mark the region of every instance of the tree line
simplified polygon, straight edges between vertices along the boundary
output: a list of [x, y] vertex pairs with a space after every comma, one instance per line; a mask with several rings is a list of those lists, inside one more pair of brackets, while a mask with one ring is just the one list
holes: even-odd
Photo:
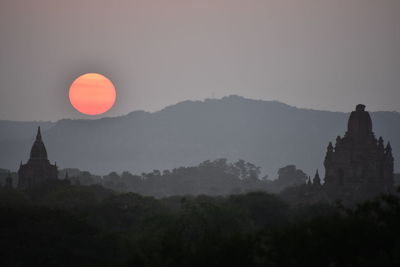
[[214, 196], [244, 193], [254, 191], [266, 191], [274, 193], [281, 192], [284, 188], [301, 184], [305, 184], [307, 176], [302, 170], [297, 169], [295, 165], [289, 165], [279, 169], [276, 179], [269, 179], [267, 175], [261, 176], [261, 168], [252, 163], [241, 160], [232, 163], [223, 158], [221, 159], [204, 161], [197, 166], [175, 168], [171, 170], [154, 170], [151, 172], [138, 175], [133, 174], [127, 171], [120, 173], [112, 172], [104, 176], [97, 176], [87, 172], [74, 169], [65, 169], [60, 172], [60, 178], [64, 178], [67, 172], [69, 179], [73, 184], [89, 185], [94, 184], [99, 184], [118, 192], [132, 192], [144, 195], [159, 197], [190, 194], [195, 195], [205, 194]]

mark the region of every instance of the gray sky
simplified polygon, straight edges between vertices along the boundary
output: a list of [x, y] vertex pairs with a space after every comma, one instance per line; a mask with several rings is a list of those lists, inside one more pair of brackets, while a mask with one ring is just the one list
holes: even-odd
[[55, 120], [63, 118], [88, 118], [75, 111], [69, 103], [67, 90], [74, 78], [86, 72], [100, 72], [112, 80], [117, 88], [117, 104], [104, 116], [113, 116], [140, 109], [154, 111], [183, 100], [192, 100], [224, 96], [234, 94], [256, 99], [277, 100], [300, 107], [340, 111], [352, 111], [356, 103], [366, 103], [369, 110], [400, 110], [400, 0], [159, 0], [70, 0], [66, 1], [44, 0], [0, 0], [0, 119], [25, 120]]

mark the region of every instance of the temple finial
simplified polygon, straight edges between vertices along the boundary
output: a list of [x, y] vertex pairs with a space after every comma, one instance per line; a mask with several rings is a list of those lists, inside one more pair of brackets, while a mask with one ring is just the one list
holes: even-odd
[[333, 148], [334, 150], [332, 142], [329, 142], [329, 144], [327, 148], [328, 152], [333, 152]]
[[390, 152], [391, 153], [392, 152], [392, 148], [390, 142], [388, 142], [386, 148], [386, 152], [389, 153]]
[[356, 107], [356, 111], [365, 111], [366, 106], [363, 104], [358, 104]]
[[319, 175], [319, 171], [317, 168], [315, 176], [313, 180], [313, 184], [316, 185], [321, 185], [321, 180]]
[[36, 141], [42, 141], [41, 130], [40, 126], [38, 126], [37, 136], [36, 137]]

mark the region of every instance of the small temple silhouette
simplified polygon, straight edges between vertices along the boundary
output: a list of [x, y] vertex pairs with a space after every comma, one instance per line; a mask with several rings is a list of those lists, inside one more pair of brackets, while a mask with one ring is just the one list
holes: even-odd
[[33, 145], [31, 149], [29, 161], [25, 164], [22, 164], [22, 160], [18, 172], [18, 188], [23, 189], [27, 189], [41, 183], [46, 180], [51, 179], [58, 179], [58, 168], [56, 164], [52, 165], [49, 161], [47, 156], [47, 152], [44, 144], [42, 138], [40, 127], [38, 127], [37, 135]]
[[[365, 109], [365, 105], [360, 104], [356, 106], [356, 110], [352, 112], [348, 121], [348, 127], [347, 131], [343, 137], [337, 136], [335, 147], [331, 141], [327, 148], [326, 156], [324, 161], [325, 171], [325, 175], [324, 184], [320, 187], [327, 195], [331, 199], [360, 200], [369, 198], [382, 193], [394, 193], [394, 160], [390, 143], [389, 141], [385, 147], [382, 136], [378, 140], [375, 136], [372, 129], [372, 121], [370, 115]], [[307, 185], [313, 185], [313, 187], [321, 185], [321, 180], [317, 171], [315, 178]]]

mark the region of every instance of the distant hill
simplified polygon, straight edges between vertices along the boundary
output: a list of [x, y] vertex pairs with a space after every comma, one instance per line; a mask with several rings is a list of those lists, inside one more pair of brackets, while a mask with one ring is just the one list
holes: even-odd
[[45, 122], [41, 121], [37, 122], [36, 121], [30, 122], [11, 121], [5, 120], [0, 120], [0, 141], [11, 140], [19, 140], [32, 138], [32, 133], [36, 131], [37, 127], [40, 126], [45, 131], [55, 125], [55, 123], [49, 122]]
[[[262, 171], [274, 179], [277, 169], [292, 163], [312, 176], [317, 167], [323, 172], [322, 165], [328, 141], [334, 142], [337, 135], [343, 135], [347, 126], [348, 113], [332, 112], [297, 108], [279, 102], [246, 99], [238, 96], [230, 96], [219, 99], [211, 99], [203, 101], [185, 101], [153, 113], [136, 111], [124, 116], [94, 120], [61, 120], [55, 123], [15, 122], [0, 121], [0, 167], [17, 170], [20, 160], [26, 161], [39, 123], [44, 128], [43, 136], [51, 162], [56, 160], [60, 167], [73, 167], [99, 174], [104, 174], [114, 171], [120, 172], [126, 170], [136, 173], [146, 172], [156, 169], [170, 169], [181, 166], [195, 165], [207, 159], [226, 158], [230, 160], [244, 159], [262, 167]], [[372, 112], [372, 116], [375, 134], [391, 141], [396, 162], [395, 166], [399, 166], [400, 158], [400, 114], [396, 112]]]

